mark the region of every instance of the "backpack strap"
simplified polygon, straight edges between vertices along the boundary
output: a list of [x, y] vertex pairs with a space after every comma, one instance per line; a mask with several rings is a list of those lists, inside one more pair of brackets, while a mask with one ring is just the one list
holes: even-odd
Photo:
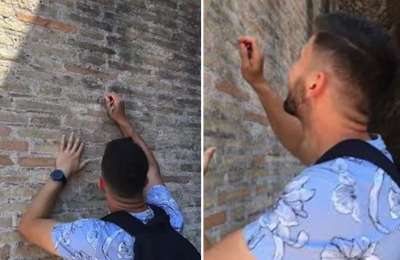
[[118, 226], [125, 231], [135, 238], [134, 249], [134, 258], [137, 259], [155, 260], [153, 248], [153, 235], [162, 230], [161, 228], [165, 226], [165, 221], [169, 222], [169, 218], [167, 214], [160, 208], [153, 205], [149, 205], [154, 213], [154, 217], [149, 221], [147, 225], [144, 224], [139, 220], [127, 212], [123, 211], [119, 211], [113, 212], [106, 216], [101, 219], [106, 222], [110, 222]]
[[351, 157], [361, 159], [369, 162], [375, 165], [385, 171], [400, 188], [400, 175], [399, 170], [395, 163], [394, 163], [379, 150], [372, 145], [364, 141], [356, 139], [350, 139], [341, 142], [336, 145], [330, 149], [324, 154], [320, 157], [314, 165], [320, 164], [329, 161], [342, 157]]

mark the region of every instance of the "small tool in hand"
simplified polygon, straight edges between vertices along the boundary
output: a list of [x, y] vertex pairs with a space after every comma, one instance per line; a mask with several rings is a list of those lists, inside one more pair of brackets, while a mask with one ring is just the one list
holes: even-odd
[[115, 106], [113, 98], [111, 96], [109, 97], [110, 101], [109, 105], [110, 107], [110, 113], [114, 113], [113, 112], [116, 108], [116, 106]]
[[250, 43], [246, 43], [246, 47], [248, 52], [248, 59], [251, 59], [252, 57], [252, 51], [253, 53], [252, 44]]

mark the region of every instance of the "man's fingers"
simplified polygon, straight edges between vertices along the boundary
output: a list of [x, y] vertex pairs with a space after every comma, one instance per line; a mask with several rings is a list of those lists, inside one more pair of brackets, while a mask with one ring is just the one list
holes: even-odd
[[84, 161], [80, 163], [79, 167], [79, 171], [83, 169], [90, 161], [89, 159], [85, 160]]
[[84, 144], [82, 141], [79, 145], [79, 146], [77, 150], [78, 155], [80, 156], [84, 148]]
[[72, 147], [74, 139], [74, 133], [73, 131], [70, 135], [67, 145], [67, 150], [70, 150]]
[[241, 59], [242, 65], [244, 67], [250, 66], [249, 65], [248, 50], [245, 44], [243, 43], [239, 43], [239, 51]]
[[202, 174], [206, 175], [210, 161], [212, 158], [216, 150], [216, 148], [214, 147], [210, 147], [212, 148], [208, 148], [204, 154], [204, 160], [203, 167], [204, 173]]
[[61, 140], [59, 148], [59, 151], [63, 151], [65, 148], [65, 134], [63, 134]]
[[251, 47], [250, 48], [252, 52], [252, 60], [253, 58], [257, 59], [261, 57], [261, 51], [259, 46], [255, 38], [250, 37], [248, 36], [244, 36], [239, 39], [239, 44], [244, 44], [247, 50], [247, 47]]
[[81, 143], [80, 142], [80, 138], [76, 138], [73, 146], [72, 149], [73, 152], [77, 151]]
[[112, 98], [114, 102], [114, 104], [119, 104], [121, 100], [118, 95], [114, 92], [111, 92], [110, 95]]
[[108, 105], [109, 105], [109, 104], [111, 101], [109, 95], [108, 94], [104, 96], [105, 104]]

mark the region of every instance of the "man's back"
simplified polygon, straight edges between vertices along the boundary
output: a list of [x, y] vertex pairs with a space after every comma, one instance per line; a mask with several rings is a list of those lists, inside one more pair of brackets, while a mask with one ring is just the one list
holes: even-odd
[[[351, 158], [341, 158], [308, 168], [293, 181], [289, 183], [275, 204], [274, 210], [266, 213], [257, 221], [249, 225], [243, 230], [248, 247], [257, 259], [347, 259], [400, 259], [400, 253], [396, 244], [400, 239], [400, 189], [387, 174], [377, 167], [368, 162]], [[379, 138], [369, 142], [388, 156], [383, 140]]]
[[[68, 259], [86, 259], [84, 260], [95, 259], [99, 260], [108, 259], [134, 259], [133, 249], [135, 241], [135, 238], [131, 236], [123, 230], [114, 224], [103, 221], [99, 219], [83, 219], [70, 223], [60, 224], [55, 227], [52, 234], [53, 243], [59, 255]], [[163, 186], [154, 186], [148, 193], [147, 198], [147, 203], [156, 205], [164, 209], [169, 216], [172, 227], [180, 233], [183, 227], [183, 218], [176, 203], [167, 189]], [[154, 214], [150, 208], [142, 213], [130, 213], [145, 224], [152, 219]]]

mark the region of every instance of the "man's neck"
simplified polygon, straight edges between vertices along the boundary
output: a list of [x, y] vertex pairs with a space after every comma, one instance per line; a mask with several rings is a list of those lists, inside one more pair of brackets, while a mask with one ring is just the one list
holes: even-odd
[[124, 198], [114, 198], [112, 202], [108, 204], [111, 212], [120, 211], [124, 211], [132, 213], [138, 213], [143, 212], [147, 210], [147, 206], [145, 200], [142, 198], [137, 199], [133, 199], [129, 198], [130, 199]]
[[312, 152], [312, 162], [316, 161], [326, 152], [331, 148], [342, 141], [349, 139], [353, 139], [370, 140], [371, 138], [367, 131], [367, 127], [356, 123], [343, 120], [320, 120], [319, 122], [308, 127], [305, 127], [305, 137], [304, 141], [309, 148]]

